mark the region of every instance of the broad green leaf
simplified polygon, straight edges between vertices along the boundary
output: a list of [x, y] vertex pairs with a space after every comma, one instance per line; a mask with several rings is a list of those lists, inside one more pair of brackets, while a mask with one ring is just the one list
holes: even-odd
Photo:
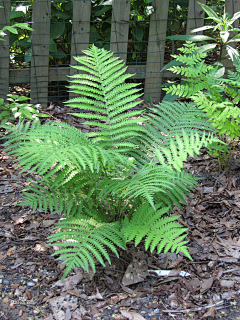
[[101, 35], [96, 31], [91, 30], [90, 32], [89, 41], [90, 43], [94, 43], [96, 41], [100, 39], [102, 39]]
[[65, 5], [64, 9], [71, 12], [73, 11], [73, 2], [71, 2], [73, 1], [69, 2]]
[[32, 48], [30, 47], [25, 53], [24, 57], [24, 61], [27, 63], [31, 61]]
[[212, 18], [213, 17], [217, 18], [218, 19], [219, 19], [218, 15], [208, 6], [199, 2], [198, 3], [203, 9], [207, 14], [208, 16]]
[[196, 49], [195, 53], [201, 53], [210, 51], [214, 49], [217, 45], [217, 43], [215, 44], [209, 44], [201, 46], [197, 49]]
[[10, 111], [4, 110], [6, 111], [1, 112], [0, 114], [0, 118], [2, 118], [6, 116], [9, 116], [11, 114]]
[[65, 20], [66, 19], [70, 19], [70, 15], [68, 13], [62, 12], [56, 12], [54, 15], [59, 18]]
[[[218, 18], [212, 17], [207, 17], [206, 19], [212, 20], [218, 23], [217, 28], [220, 28], [222, 25], [222, 20]], [[216, 31], [216, 26], [215, 29]]]
[[53, 57], [59, 59], [61, 59], [65, 57], [66, 55], [63, 51], [57, 50], [56, 52], [52, 54]]
[[178, 30], [177, 26], [173, 25], [169, 23], [167, 25], [167, 29], [174, 30]]
[[239, 34], [237, 35], [236, 35], [227, 42], [239, 42], [240, 40], [240, 34]]
[[26, 109], [22, 110], [22, 115], [20, 116], [25, 117], [23, 116], [27, 117], [27, 118], [32, 120], [33, 118], [32, 114], [31, 113], [31, 112]]
[[29, 26], [27, 23], [17, 23], [13, 25], [13, 27], [18, 28], [24, 29], [29, 31], [33, 31], [35, 30], [30, 27]]
[[112, 16], [111, 16], [104, 21], [105, 22], [111, 24], [112, 18]]
[[102, 6], [108, 5], [112, 5], [113, 1], [114, 0], [108, 0], [104, 2], [102, 1], [98, 4], [100, 5], [104, 5]]
[[133, 31], [134, 35], [136, 39], [137, 40], [141, 42], [143, 38], [143, 29], [139, 26], [134, 26]]
[[18, 34], [18, 32], [16, 28], [17, 27], [11, 26], [6, 26], [1, 30], [7, 30], [14, 34]]
[[63, 22], [61, 23], [51, 23], [50, 32], [50, 38], [52, 39], [56, 39], [63, 35], [63, 34], [65, 30], [65, 23]]
[[26, 14], [22, 11], [15, 11], [15, 9], [13, 9], [10, 14], [10, 19], [14, 19], [17, 18], [24, 16]]
[[238, 12], [236, 12], [233, 16], [230, 21], [231, 24], [235, 21], [240, 18], [240, 11]]
[[95, 16], [100, 16], [113, 8], [111, 7], [113, 6], [105, 5], [103, 8], [96, 12], [95, 11]]
[[49, 115], [48, 114], [38, 113], [37, 112], [37, 116], [40, 117], [49, 117]]
[[23, 96], [19, 96], [17, 100], [18, 100], [18, 102], [29, 100], [31, 99], [28, 97]]
[[31, 38], [29, 37], [30, 38], [20, 40], [18, 41], [18, 45], [22, 47], [30, 47], [31, 45]]
[[20, 116], [21, 116], [22, 113], [21, 112], [18, 112], [14, 113], [14, 115], [15, 119], [16, 118]]
[[162, 72], [162, 71], [170, 68], [171, 67], [176, 66], [183, 65], [183, 63], [179, 61], [176, 61], [175, 59], [169, 62], [169, 63], [164, 66], [160, 72]]
[[110, 41], [111, 35], [111, 28], [108, 28], [104, 31], [104, 35], [105, 41]]
[[57, 46], [53, 39], [50, 38], [49, 41], [49, 52], [51, 52], [56, 53], [57, 51]]
[[215, 27], [213, 26], [205, 26], [201, 27], [194, 29], [189, 32], [193, 33], [198, 32], [210, 29], [213, 29]]
[[224, 44], [225, 43], [226, 43], [230, 34], [228, 31], [220, 31], [220, 36]]
[[191, 41], [195, 42], [209, 40], [216, 40], [213, 38], [208, 36], [200, 35], [174, 35], [172, 36], [168, 36], [167, 39], [174, 40]]
[[239, 54], [238, 50], [237, 50], [232, 47], [228, 45], [226, 45], [226, 49], [228, 53], [228, 54], [233, 62], [234, 58], [234, 57], [239, 58]]
[[103, 48], [103, 41], [101, 40], [97, 40], [94, 44], [95, 46], [99, 48]]

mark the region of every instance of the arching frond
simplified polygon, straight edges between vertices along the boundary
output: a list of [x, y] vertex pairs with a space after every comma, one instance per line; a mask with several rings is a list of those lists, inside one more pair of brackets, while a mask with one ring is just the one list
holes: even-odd
[[60, 229], [60, 231], [51, 235], [48, 241], [58, 241], [50, 244], [64, 248], [57, 251], [52, 255], [61, 255], [58, 259], [65, 258], [64, 263], [68, 266], [64, 273], [63, 278], [64, 279], [70, 270], [76, 267], [81, 267], [88, 272], [90, 265], [95, 273], [95, 264], [94, 257], [105, 267], [104, 258], [111, 264], [109, 254], [106, 247], [115, 253], [118, 258], [118, 253], [116, 247], [126, 248], [125, 242], [122, 235], [119, 230], [119, 225], [116, 223], [107, 224], [82, 215], [78, 219], [68, 218], [61, 221], [55, 229]]

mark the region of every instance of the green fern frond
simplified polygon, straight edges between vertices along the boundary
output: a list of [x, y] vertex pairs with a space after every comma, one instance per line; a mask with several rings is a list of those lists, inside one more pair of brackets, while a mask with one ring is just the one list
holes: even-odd
[[[13, 149], [10, 154], [18, 157], [20, 166], [23, 166], [22, 172], [31, 169], [31, 171], [36, 171], [38, 175], [48, 174], [48, 178], [51, 174], [56, 174], [54, 169], [50, 174], [48, 171], [56, 166], [60, 165], [62, 170], [67, 169], [69, 174], [76, 169], [80, 172], [83, 170], [89, 170], [92, 172], [98, 172], [102, 166], [106, 166], [110, 170], [119, 166], [120, 165], [131, 165], [126, 156], [118, 154], [113, 150], [107, 150], [95, 145], [80, 131], [74, 128], [59, 123], [58, 127], [46, 124], [34, 130], [31, 130], [27, 133], [21, 135], [23, 141], [20, 141]], [[7, 142], [11, 145], [12, 139]]]
[[215, 137], [210, 132], [207, 136], [204, 132], [202, 136], [199, 136], [198, 132], [194, 133], [192, 130], [190, 137], [185, 133], [187, 132], [182, 131], [182, 139], [176, 133], [175, 141], [172, 139], [170, 139], [170, 148], [165, 148], [161, 147], [160, 149], [156, 149], [156, 155], [161, 165], [166, 165], [165, 157], [166, 157], [168, 166], [171, 165], [177, 170], [180, 171], [183, 167], [183, 161], [187, 161], [186, 160], [189, 154], [192, 158], [194, 156], [194, 152], [199, 155], [200, 150], [203, 146], [207, 147], [211, 143], [218, 141], [220, 140], [216, 137]]
[[177, 251], [178, 252], [182, 252], [186, 255], [191, 259], [192, 259], [185, 246], [186, 242], [182, 240], [186, 237], [185, 230], [186, 232], [187, 228], [183, 228], [179, 223], [175, 222], [180, 216], [168, 216], [162, 217], [167, 213], [170, 208], [165, 208], [157, 210], [156, 211], [146, 203], [138, 208], [131, 220], [123, 219], [121, 232], [122, 232], [127, 242], [133, 240], [135, 237], [135, 246], [137, 246], [142, 239], [146, 236], [145, 243], [145, 247], [146, 251], [150, 246], [151, 253], [157, 246], [157, 253], [160, 253], [165, 246], [165, 253], [171, 250], [171, 252]]
[[172, 55], [176, 62], [181, 65], [175, 65], [167, 69], [172, 72], [180, 75], [184, 77], [184, 78], [181, 84], [174, 84], [169, 87], [162, 89], [168, 94], [175, 95], [181, 97], [185, 97], [189, 98], [201, 90], [209, 88], [209, 84], [208, 82], [209, 78], [208, 75], [215, 70], [215, 66], [206, 65], [203, 59], [207, 56], [207, 52], [198, 52], [198, 47], [194, 43], [188, 42], [182, 48], [178, 49], [183, 54]]
[[114, 223], [110, 223], [108, 224], [97, 221], [91, 218], [91, 220], [85, 216], [82, 216], [78, 219], [69, 218], [61, 221], [56, 228], [60, 228], [60, 232], [52, 234], [49, 238], [49, 241], [54, 242], [50, 244], [65, 248], [56, 251], [53, 255], [62, 255], [57, 259], [67, 259], [63, 262], [69, 266], [65, 271], [63, 278], [65, 277], [70, 270], [70, 266], [72, 268], [79, 266], [88, 271], [90, 265], [95, 273], [95, 262], [93, 256], [105, 267], [104, 258], [110, 263], [111, 263], [109, 255], [106, 247], [115, 253], [118, 258], [118, 253], [115, 246], [125, 249], [126, 247], [125, 242], [119, 230], [118, 224]]
[[204, 135], [204, 131], [213, 131], [212, 125], [206, 121], [201, 119], [205, 117], [205, 113], [197, 108], [194, 103], [188, 103], [188, 104], [176, 101], [171, 103], [169, 102], [163, 102], [150, 109], [152, 113], [148, 113], [145, 117], [146, 121], [145, 123], [145, 127], [147, 131], [147, 136], [149, 136], [149, 141], [155, 150], [155, 148], [170, 147], [171, 140], [176, 141], [177, 136], [181, 137], [183, 131], [190, 137], [193, 131], [200, 136]]
[[147, 200], [154, 209], [155, 207], [154, 200], [156, 197], [160, 197], [162, 202], [165, 203], [175, 204], [181, 207], [180, 202], [185, 203], [184, 199], [189, 193], [196, 182], [195, 178], [188, 174], [183, 172], [177, 172], [167, 165], [162, 166], [158, 166], [155, 164], [151, 164], [145, 166], [137, 171], [137, 173], [133, 175], [129, 175], [130, 179], [126, 179], [117, 183], [113, 180], [104, 178], [98, 186], [103, 190], [100, 194], [101, 198], [104, 199], [109, 196], [117, 194], [124, 199], [129, 199], [141, 197]]
[[[131, 128], [128, 127], [128, 123], [121, 120], [126, 120], [126, 116], [125, 112], [137, 106], [140, 102], [135, 100], [141, 96], [140, 89], [136, 88], [139, 84], [127, 83], [123, 82], [132, 75], [125, 74], [126, 68], [122, 62], [116, 57], [112, 57], [113, 53], [107, 51], [93, 46], [87, 51], [83, 51], [87, 56], [75, 57], [80, 66], [74, 66], [74, 68], [87, 73], [70, 76], [75, 80], [69, 80], [72, 84], [70, 87], [71, 91], [82, 96], [68, 100], [67, 105], [71, 107], [85, 109], [87, 113], [70, 113], [81, 118], [92, 119], [92, 121], [87, 121], [86, 124], [90, 124], [99, 127], [99, 131], [93, 135], [92, 132], [89, 136], [93, 136], [93, 142], [97, 143], [101, 140], [101, 147], [115, 148], [120, 139], [127, 141], [129, 137], [142, 134], [140, 131], [141, 127], [137, 125], [139, 115], [143, 112], [141, 111], [134, 111], [127, 114], [132, 124]], [[121, 149], [121, 144], [117, 147]], [[132, 143], [130, 149], [134, 141], [132, 138]]]

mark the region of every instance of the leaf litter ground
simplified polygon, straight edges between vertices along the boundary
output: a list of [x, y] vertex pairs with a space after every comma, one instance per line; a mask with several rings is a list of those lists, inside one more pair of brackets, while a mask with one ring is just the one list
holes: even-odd
[[[173, 214], [181, 214], [180, 223], [189, 228], [188, 233], [189, 249], [193, 262], [181, 255], [171, 254], [160, 254], [145, 252], [142, 244], [136, 248], [130, 243], [127, 251], [119, 251], [120, 259], [112, 257], [112, 265], [97, 265], [96, 274], [83, 272], [80, 268], [76, 268], [62, 283], [60, 280], [63, 274], [64, 266], [50, 255], [58, 248], [48, 246], [46, 239], [51, 233], [51, 227], [60, 219], [56, 213], [48, 214], [37, 211], [33, 214], [30, 208], [18, 206], [21, 201], [21, 191], [33, 181], [39, 179], [33, 174], [21, 174], [12, 158], [8, 157], [2, 147], [0, 157], [0, 283], [0, 319], [6, 320], [25, 319], [67, 320], [74, 319], [130, 319], [134, 320], [149, 319], [155, 320], [182, 319], [215, 319], [240, 320], [240, 179], [240, 151], [239, 146], [235, 152], [229, 169], [219, 174], [217, 160], [207, 155], [207, 150], [203, 149], [201, 156], [188, 159], [183, 166], [194, 175], [204, 179], [199, 180], [197, 189], [190, 197], [186, 206], [181, 210], [175, 206]], [[75, 117], [67, 115], [64, 108], [49, 106], [49, 112], [56, 121], [66, 121], [85, 132], [93, 129], [84, 125]], [[158, 270], [166, 270], [170, 272], [167, 276], [161, 277], [157, 276]]]

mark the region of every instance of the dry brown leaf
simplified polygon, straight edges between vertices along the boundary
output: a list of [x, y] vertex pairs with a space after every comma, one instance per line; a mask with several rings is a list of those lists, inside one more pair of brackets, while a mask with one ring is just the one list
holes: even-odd
[[64, 287], [63, 290], [64, 291], [66, 291], [70, 289], [73, 289], [75, 285], [76, 285], [81, 281], [83, 277], [82, 273], [77, 273], [76, 275], [66, 278], [62, 281], [60, 280], [56, 282], [56, 283], [52, 285], [52, 288], [57, 287]]
[[96, 299], [101, 300], [105, 300], [101, 294], [102, 293], [99, 293], [98, 287], [96, 291], [98, 292], [94, 295], [92, 295], [88, 297], [89, 300], [93, 300]]
[[181, 258], [178, 258], [169, 263], [170, 264], [166, 267], [169, 269], [172, 269], [179, 265], [183, 259], [183, 257], [179, 257]]
[[147, 264], [146, 260], [142, 260], [138, 261], [139, 260], [134, 259], [132, 263], [130, 263], [126, 271], [122, 280], [122, 282], [123, 286], [127, 286], [133, 284], [141, 282], [143, 282], [147, 276]]
[[135, 312], [131, 312], [124, 310], [120, 310], [120, 311], [122, 315], [130, 320], [147, 320], [144, 317], [139, 314]]
[[68, 293], [71, 295], [75, 296], [80, 297], [80, 295], [77, 291], [72, 289], [68, 289], [67, 292]]
[[201, 285], [201, 287], [200, 291], [202, 294], [208, 291], [212, 286], [214, 278], [210, 278], [208, 279], [204, 279]]
[[8, 256], [14, 254], [16, 251], [16, 246], [14, 246], [12, 247], [7, 250], [7, 254]]
[[24, 215], [20, 217], [16, 220], [15, 221], [14, 225], [15, 223], [15, 225], [24, 223], [24, 222], [29, 220], [33, 217], [29, 215], [30, 216]]
[[193, 279], [187, 282], [186, 280], [185, 284], [186, 286], [189, 291], [194, 292], [198, 291], [199, 290], [201, 286], [201, 282], [200, 281], [198, 278], [194, 278], [196, 279]]
[[45, 246], [42, 242], [41, 245], [39, 242], [37, 245], [36, 243], [34, 250], [39, 252], [43, 252], [48, 251], [46, 250], [50, 247], [46, 245]]
[[215, 317], [215, 307], [211, 307], [201, 318], [202, 319], [210, 317], [213, 318]]
[[44, 220], [42, 223], [42, 225], [44, 228], [49, 227], [55, 223], [57, 221], [55, 220]]
[[95, 316], [100, 315], [98, 308], [94, 305], [91, 305], [90, 308], [90, 312], [91, 316], [94, 316], [97, 317]]
[[10, 230], [12, 229], [13, 231], [14, 227], [11, 221], [7, 221], [3, 223], [1, 223], [2, 228], [3, 227], [5, 228], [3, 229]]
[[39, 226], [40, 224], [38, 221], [34, 220], [35, 221], [31, 221], [30, 225], [24, 229], [28, 231], [32, 229], [36, 230]]

